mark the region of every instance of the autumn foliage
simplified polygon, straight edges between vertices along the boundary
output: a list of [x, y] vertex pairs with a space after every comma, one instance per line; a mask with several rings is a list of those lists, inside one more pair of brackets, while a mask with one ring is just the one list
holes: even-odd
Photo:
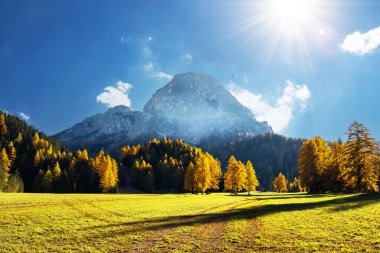
[[375, 140], [371, 137], [369, 130], [362, 124], [354, 121], [348, 129], [348, 139], [346, 143], [338, 142], [329, 143], [319, 137], [305, 141], [301, 147], [298, 159], [298, 166], [301, 182], [307, 189], [310, 193], [329, 192], [377, 192], [378, 188], [377, 183], [379, 179], [379, 150], [378, 145]]

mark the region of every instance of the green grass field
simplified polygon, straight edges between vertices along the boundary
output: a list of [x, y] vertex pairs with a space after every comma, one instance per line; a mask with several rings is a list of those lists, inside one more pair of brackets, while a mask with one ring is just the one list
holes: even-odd
[[62, 251], [85, 252], [307, 252], [312, 251], [332, 252], [336, 251], [353, 252], [365, 251], [372, 252], [380, 252], [380, 195], [321, 195], [258, 193], [251, 196], [243, 195], [234, 196], [224, 193], [205, 195], [180, 194], [176, 195], [135, 195], [119, 194], [109, 195], [95, 194], [91, 195], [17, 194], [0, 194], [0, 252], [58, 252]]

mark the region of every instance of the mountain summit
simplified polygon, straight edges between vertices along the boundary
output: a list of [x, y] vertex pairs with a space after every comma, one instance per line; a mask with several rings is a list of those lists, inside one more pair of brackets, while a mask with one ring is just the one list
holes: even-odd
[[65, 145], [76, 146], [88, 145], [92, 143], [105, 143], [99, 147], [107, 149], [112, 146], [120, 144], [142, 142], [154, 137], [159, 138], [163, 137], [180, 138], [197, 145], [203, 138], [214, 137], [226, 138], [236, 136], [250, 136], [273, 131], [266, 122], [258, 122], [250, 111], [242, 105], [215, 79], [209, 75], [196, 73], [177, 74], [167, 85], [156, 91], [144, 107], [143, 112], [137, 111], [131, 111], [129, 107], [119, 106], [110, 109], [104, 113], [87, 118], [82, 122], [56, 135]]
[[155, 128], [155, 130], [165, 136], [171, 136], [180, 137], [192, 143], [197, 143], [203, 138], [213, 135], [223, 137], [237, 134], [250, 135], [272, 131], [266, 122], [258, 122], [250, 111], [239, 103], [235, 97], [228, 91], [215, 79], [209, 75], [194, 73], [177, 74], [168, 84], [154, 93], [152, 97], [146, 104], [144, 108], [144, 112], [153, 116]]

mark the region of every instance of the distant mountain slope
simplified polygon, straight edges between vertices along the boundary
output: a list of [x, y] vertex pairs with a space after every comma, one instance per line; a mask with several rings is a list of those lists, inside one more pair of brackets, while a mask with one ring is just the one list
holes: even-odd
[[250, 136], [273, 131], [266, 122], [258, 122], [250, 111], [236, 100], [219, 82], [209, 75], [194, 73], [186, 73], [174, 76], [173, 80], [155, 93], [145, 106], [143, 112], [131, 111], [128, 107], [120, 106], [110, 109], [105, 113], [92, 116], [55, 136], [61, 140], [63, 144], [71, 148], [81, 148], [86, 147], [93, 153], [101, 149], [114, 150], [119, 148], [127, 143], [132, 144], [142, 143], [149, 140], [153, 137], [160, 138], [164, 137], [179, 138], [193, 144], [199, 144], [202, 139], [214, 136], [222, 138], [231, 138], [235, 136]]
[[257, 173], [260, 184], [259, 189], [263, 189], [267, 190], [271, 188], [271, 184], [274, 178], [281, 172], [290, 180], [293, 180], [298, 175], [297, 162], [299, 150], [304, 140], [299, 138], [289, 138], [278, 134], [268, 133], [266, 134], [243, 138], [235, 138], [234, 140], [226, 142], [217, 138], [208, 139], [199, 144], [199, 147], [209, 152], [216, 157], [221, 160], [222, 168], [225, 168], [228, 162], [229, 157], [233, 155], [239, 160], [245, 162], [250, 159]]

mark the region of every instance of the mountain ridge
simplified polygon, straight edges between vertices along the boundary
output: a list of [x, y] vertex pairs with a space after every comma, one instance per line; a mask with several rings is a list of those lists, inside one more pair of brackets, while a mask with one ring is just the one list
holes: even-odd
[[[55, 135], [58, 139], [70, 147], [76, 144], [87, 145], [93, 143], [98, 143], [99, 147], [107, 150], [122, 144], [148, 141], [152, 136], [158, 138], [166, 137], [173, 138], [180, 138], [192, 144], [200, 143], [202, 139], [212, 136], [218, 136], [223, 139], [235, 136], [251, 136], [273, 131], [266, 122], [258, 122], [249, 109], [240, 104], [235, 97], [210, 75], [190, 72], [176, 75], [170, 82], [155, 92], [145, 105], [142, 111], [133, 111], [128, 107], [122, 105], [111, 108], [105, 112], [86, 118], [81, 122]], [[118, 143], [121, 137], [123, 143]]]

